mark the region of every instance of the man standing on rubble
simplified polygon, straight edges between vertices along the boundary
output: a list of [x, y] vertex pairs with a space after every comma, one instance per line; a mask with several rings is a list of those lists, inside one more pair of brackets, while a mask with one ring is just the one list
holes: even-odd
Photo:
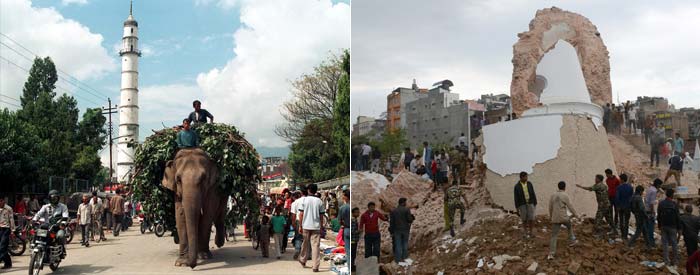
[[669, 168], [667, 171], [664, 181], [665, 185], [667, 182], [669, 177], [672, 176], [675, 178], [677, 186], [681, 186], [681, 182], [680, 179], [682, 175], [683, 165], [683, 161], [685, 157], [685, 155], [674, 155], [674, 156], [670, 158], [668, 162], [669, 164]]
[[629, 223], [631, 212], [630, 208], [632, 196], [634, 195], [632, 186], [628, 182], [628, 176], [625, 174], [621, 174], [620, 177], [622, 183], [617, 187], [616, 192], [615, 201], [616, 209], [618, 212], [620, 231], [622, 239], [626, 242], [628, 238], [629, 228]]
[[458, 184], [461, 184], [464, 178], [462, 176], [462, 170], [466, 170], [466, 162], [464, 159], [463, 151], [462, 153], [459, 146], [455, 146], [450, 153], [450, 164], [452, 172], [452, 177], [453, 181], [456, 180]]
[[[445, 192], [444, 199], [447, 203], [448, 213], [447, 225], [449, 226], [450, 230], [450, 234], [453, 238], [455, 236], [454, 227], [454, 216], [457, 210], [460, 210], [460, 225], [463, 225], [465, 222], [464, 216], [465, 212], [465, 204], [467, 203], [467, 199], [466, 195], [459, 186], [456, 180], [452, 180], [452, 186], [448, 188]], [[464, 201], [463, 203], [462, 198]]]
[[599, 174], [595, 176], [595, 184], [590, 187], [586, 187], [576, 184], [577, 187], [590, 191], [594, 191], [596, 196], [597, 206], [598, 204], [595, 220], [594, 233], [597, 238], [601, 238], [602, 229], [602, 225], [603, 219], [607, 220], [611, 230], [612, 235], [616, 235], [616, 228], [612, 218], [610, 203], [608, 196], [608, 189], [607, 185], [603, 182], [604, 176]]
[[[644, 241], [648, 252], [654, 246], [650, 241], [649, 236], [649, 231], [648, 224], [649, 220], [645, 205], [642, 196], [644, 192], [644, 187], [640, 185], [635, 187], [635, 192], [631, 200], [630, 208], [635, 217], [636, 227], [635, 232], [627, 245], [631, 248], [634, 247], [636, 241], [639, 236], [643, 234]], [[652, 227], [653, 230], [653, 224]]]
[[526, 239], [533, 238], [532, 230], [533, 231], [535, 216], [535, 211], [537, 200], [533, 185], [528, 180], [528, 174], [524, 171], [520, 173], [520, 180], [515, 184], [514, 191], [515, 206], [523, 223], [524, 229], [524, 235]]
[[687, 256], [690, 257], [698, 248], [698, 234], [700, 231], [700, 217], [692, 215], [693, 208], [691, 204], [686, 204], [684, 209], [684, 213], [680, 215], [680, 220], [682, 227], [682, 233], [684, 240], [687, 252]]
[[674, 140], [674, 154], [677, 155], [682, 155], [682, 154], [684, 147], [684, 141], [679, 132], [676, 133], [676, 137]]
[[656, 222], [656, 210], [658, 203], [658, 191], [663, 183], [660, 179], [656, 178], [651, 185], [646, 193], [645, 198], [645, 206], [648, 218], [649, 218], [647, 225], [647, 230], [649, 234], [649, 242], [654, 248], [656, 245], [654, 235], [654, 226]]
[[414, 221], [415, 217], [406, 206], [407, 199], [402, 197], [398, 201], [398, 205], [390, 214], [390, 232], [393, 237], [393, 249], [395, 261], [397, 263], [404, 261], [408, 256], [408, 243], [411, 224]]
[[619, 179], [613, 173], [612, 169], [605, 169], [606, 180], [605, 181], [608, 188], [608, 193], [609, 205], [611, 209], [611, 214], [612, 214], [615, 227], [619, 226], [619, 216], [618, 209], [615, 204], [615, 200], [617, 188], [621, 183]]
[[[659, 227], [661, 231], [663, 250], [664, 263], [674, 270], [676, 265], [679, 261], [678, 240], [680, 237], [679, 232], [682, 228], [680, 220], [678, 204], [673, 199], [674, 191], [671, 187], [666, 190], [666, 198], [659, 203], [657, 213]], [[672, 246], [672, 258], [669, 259], [668, 245]]]
[[569, 236], [570, 246], [574, 246], [577, 242], [573, 230], [571, 221], [567, 213], [567, 208], [576, 218], [578, 215], [570, 202], [569, 195], [565, 192], [566, 184], [563, 180], [558, 183], [558, 191], [553, 194], [550, 198], [549, 207], [549, 214], [551, 219], [552, 229], [552, 234], [550, 240], [550, 251], [547, 260], [553, 260], [556, 253], [557, 242], [557, 238], [562, 225], [567, 227]]
[[433, 178], [432, 172], [429, 166], [432, 162], [432, 156], [433, 158], [432, 150], [427, 141], [424, 141], [423, 144], [424, 147], [422, 157], [423, 155], [424, 165], [427, 167], [426, 171], [427, 174], [432, 180]]
[[369, 202], [367, 206], [368, 210], [361, 215], [360, 220], [360, 231], [364, 232], [365, 246], [365, 258], [376, 256], [379, 260], [380, 254], [381, 234], [379, 230], [379, 219], [386, 221], [388, 220], [383, 214], [375, 210], [376, 206], [374, 202]]

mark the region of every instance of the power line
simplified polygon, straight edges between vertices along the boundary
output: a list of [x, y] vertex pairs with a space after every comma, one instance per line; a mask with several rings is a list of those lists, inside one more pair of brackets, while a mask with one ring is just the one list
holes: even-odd
[[[61, 75], [63, 74], [67, 74], [62, 71], [63, 70], [58, 70], [59, 74], [57, 75], [66, 82], [70, 84], [79, 89], [81, 89], [86, 92], [91, 94], [92, 95], [101, 99], [103, 99], [104, 95], [100, 94], [100, 95], [96, 94], [91, 91], [86, 89], [81, 86], [66, 79], [67, 77]], [[31, 62], [35, 61], [33, 59], [23, 54], [14, 48], [0, 41], [0, 44], [4, 46], [30, 62]], [[77, 79], [74, 81], [78, 81]], [[73, 76], [68, 75], [71, 77]]]
[[[92, 103], [96, 105], [100, 105], [99, 103], [83, 97], [75, 93], [70, 92], [69, 89], [67, 89], [61, 86], [55, 84], [56, 88], [60, 88], [59, 90], [65, 92], [63, 93], [68, 93], [80, 98], [84, 100]], [[0, 59], [2, 59], [20, 69], [28, 73], [29, 73], [29, 70], [19, 65], [0, 55]]]
[[22, 107], [18, 105], [17, 105], [13, 103], [7, 102], [9, 101], [5, 101], [1, 99], [0, 98], [0, 102], [13, 106], [20, 108]]
[[14, 100], [18, 102], [21, 102], [21, 100], [8, 96], [1, 94], [0, 95], [1, 96], [6, 97], [6, 98]]
[[[71, 78], [75, 81], [79, 83], [93, 91], [97, 93], [101, 96], [105, 98], [108, 97], [104, 94], [103, 94], [92, 87], [81, 81], [72, 75], [67, 73], [60, 69], [56, 69], [60, 72], [67, 75], [67, 76]], [[0, 35], [4, 36], [15, 44], [19, 46], [26, 51], [32, 54], [33, 56], [38, 57], [39, 55], [32, 51], [27, 48], [18, 42], [7, 35], [1, 32], [0, 31]]]

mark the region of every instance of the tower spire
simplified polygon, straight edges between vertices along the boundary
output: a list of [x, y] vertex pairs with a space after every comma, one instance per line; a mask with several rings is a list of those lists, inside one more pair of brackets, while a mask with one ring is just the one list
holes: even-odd
[[132, 15], [133, 7], [133, 0], [131, 0], [130, 3], [130, 15]]

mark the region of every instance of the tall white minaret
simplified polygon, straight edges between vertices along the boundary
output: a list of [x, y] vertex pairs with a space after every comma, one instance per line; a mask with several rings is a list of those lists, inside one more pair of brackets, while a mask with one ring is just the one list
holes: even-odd
[[120, 183], [127, 182], [131, 174], [133, 165], [134, 148], [128, 148], [128, 143], [132, 141], [138, 141], [139, 128], [138, 111], [138, 58], [142, 55], [138, 48], [138, 23], [132, 16], [133, 0], [130, 5], [130, 14], [123, 25], [123, 30], [122, 47], [119, 52], [120, 58], [122, 63], [121, 80], [121, 95], [119, 107], [119, 129], [117, 167], [117, 179]]

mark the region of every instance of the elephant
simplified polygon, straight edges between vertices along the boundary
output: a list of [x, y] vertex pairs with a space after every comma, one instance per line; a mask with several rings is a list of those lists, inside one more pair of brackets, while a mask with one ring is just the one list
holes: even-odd
[[219, 247], [223, 246], [225, 237], [224, 219], [226, 207], [227, 197], [222, 195], [217, 185], [219, 170], [217, 166], [201, 148], [188, 148], [178, 150], [174, 160], [167, 161], [161, 185], [175, 193], [175, 209], [177, 233], [179, 237], [179, 256], [175, 263], [176, 266], [188, 266], [192, 268], [196, 267], [198, 254], [200, 259], [207, 259], [212, 257], [209, 247], [212, 223], [216, 227], [215, 244]]

